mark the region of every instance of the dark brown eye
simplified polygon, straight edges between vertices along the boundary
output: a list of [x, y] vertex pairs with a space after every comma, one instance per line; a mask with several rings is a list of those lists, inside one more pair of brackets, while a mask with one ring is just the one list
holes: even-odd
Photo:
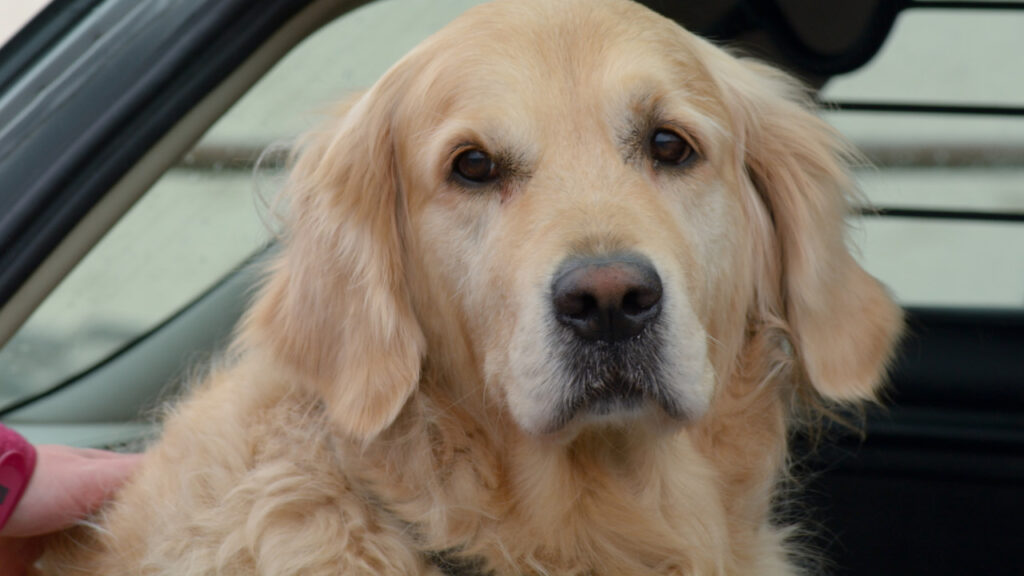
[[650, 152], [653, 159], [660, 164], [678, 166], [684, 164], [694, 156], [693, 148], [687, 140], [675, 132], [664, 129], [658, 129], [652, 136], [650, 142]]
[[495, 180], [498, 176], [498, 170], [497, 166], [491, 157], [484, 152], [478, 149], [469, 149], [459, 154], [455, 159], [453, 165], [453, 172], [463, 179], [472, 183], [486, 183]]

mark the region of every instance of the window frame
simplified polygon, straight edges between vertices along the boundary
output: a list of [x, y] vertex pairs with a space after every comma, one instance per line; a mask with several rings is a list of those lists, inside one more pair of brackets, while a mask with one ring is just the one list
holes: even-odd
[[[54, 86], [54, 91], [66, 91], [64, 104], [55, 110], [40, 107], [29, 112], [39, 115], [32, 129], [0, 161], [0, 178], [7, 193], [0, 193], [0, 302], [0, 343], [5, 342], [25, 318], [24, 308], [34, 308], [56, 282], [33, 286], [30, 306], [20, 303], [20, 318], [12, 318], [8, 304], [60, 244], [66, 240], [79, 223], [115, 188], [174, 127], [231, 76], [237, 77], [247, 59], [300, 12], [313, 13], [315, 17], [306, 16], [304, 26], [314, 28], [344, 12], [363, 4], [365, 0], [182, 0], [176, 3], [162, 3], [173, 7], [177, 25], [152, 27], [130, 37], [112, 53], [97, 52], [87, 57], [100, 73], [70, 84]], [[175, 161], [193, 142], [181, 141], [173, 149], [159, 150], [164, 160]], [[17, 81], [0, 94], [0, 102], [6, 101], [19, 86]], [[96, 239], [78, 238], [79, 248], [90, 248]], [[33, 71], [27, 69], [18, 80], [23, 83]], [[143, 70], [138, 77], [121, 72]], [[68, 269], [50, 275], [59, 280]], [[232, 97], [228, 105], [240, 96], [244, 88]], [[247, 88], [260, 74], [248, 78]], [[74, 34], [89, 34], [87, 30], [75, 30]], [[288, 49], [279, 51], [272, 64]], [[121, 1], [105, 0], [100, 6]]]

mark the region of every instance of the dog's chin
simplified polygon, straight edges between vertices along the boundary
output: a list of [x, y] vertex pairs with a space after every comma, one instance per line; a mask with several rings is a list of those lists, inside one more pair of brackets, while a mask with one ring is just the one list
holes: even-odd
[[557, 444], [568, 445], [581, 436], [591, 432], [600, 433], [615, 433], [648, 437], [676, 433], [689, 421], [688, 417], [677, 414], [671, 414], [655, 402], [646, 399], [628, 400], [596, 402], [569, 415], [561, 415], [550, 422], [539, 436]]
[[550, 415], [550, 420], [540, 429], [540, 435], [562, 443], [570, 442], [585, 431], [612, 430], [645, 435], [675, 432], [692, 419], [692, 415], [665, 394], [651, 392], [658, 387], [631, 385], [619, 383], [592, 390], [581, 392], [567, 399], [558, 410]]

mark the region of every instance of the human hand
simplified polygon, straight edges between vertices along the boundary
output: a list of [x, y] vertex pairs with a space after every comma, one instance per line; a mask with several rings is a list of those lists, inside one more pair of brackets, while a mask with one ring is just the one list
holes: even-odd
[[38, 556], [42, 536], [69, 527], [99, 507], [134, 472], [142, 455], [127, 455], [98, 450], [82, 449], [53, 445], [36, 446], [37, 460], [35, 470], [24, 494], [0, 533], [0, 566], [13, 567], [12, 572], [2, 571], [3, 576], [22, 573]]

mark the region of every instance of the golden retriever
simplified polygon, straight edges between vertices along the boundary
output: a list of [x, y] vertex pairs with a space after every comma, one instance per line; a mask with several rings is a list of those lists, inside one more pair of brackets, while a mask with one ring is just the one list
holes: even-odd
[[781, 72], [733, 57], [639, 5], [622, 0], [503, 0], [471, 10], [406, 56], [300, 148], [288, 189], [288, 233], [226, 361], [169, 416], [140, 473], [97, 520], [101, 528], [79, 529], [54, 546], [43, 564], [48, 574], [157, 575], [543, 574], [548, 575], [781, 575], [798, 573], [787, 543], [788, 529], [771, 521], [773, 495], [785, 471], [787, 431], [811, 411], [872, 398], [900, 331], [902, 314], [881, 285], [860, 268], [847, 250], [844, 219], [856, 190], [847, 173], [850, 150], [808, 107], [804, 92]]

